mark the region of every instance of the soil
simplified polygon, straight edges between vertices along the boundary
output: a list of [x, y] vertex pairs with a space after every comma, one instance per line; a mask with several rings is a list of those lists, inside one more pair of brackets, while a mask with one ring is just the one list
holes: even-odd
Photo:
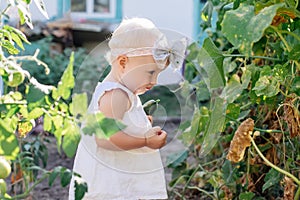
[[[163, 163], [165, 167], [165, 173], [167, 184], [171, 179], [171, 169], [166, 167], [166, 160], [167, 156], [180, 150], [185, 147], [176, 139], [174, 139], [177, 133], [176, 131], [178, 127], [178, 121], [171, 120], [173, 121], [163, 121], [154, 119], [154, 125], [160, 125], [168, 134], [167, 145], [161, 149], [161, 155]], [[52, 186], [53, 187], [49, 187], [47, 179], [42, 182], [31, 192], [31, 196], [26, 199], [27, 200], [68, 200], [68, 185], [64, 188], [61, 187], [59, 177]], [[48, 161], [46, 169], [50, 170], [57, 166], [64, 166], [72, 170], [73, 162], [73, 158], [68, 158], [64, 155], [62, 155], [57, 152], [56, 141], [53, 136], [48, 136], [50, 141], [47, 145], [48, 151]]]

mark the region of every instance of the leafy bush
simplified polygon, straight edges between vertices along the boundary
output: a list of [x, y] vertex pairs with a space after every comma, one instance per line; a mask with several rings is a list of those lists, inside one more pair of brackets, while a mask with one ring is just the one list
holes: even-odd
[[[193, 119], [188, 128], [184, 127], [180, 139], [189, 146], [189, 151], [179, 152], [170, 157], [169, 167], [173, 168], [173, 179], [170, 184], [172, 198], [189, 199], [208, 199], [300, 199], [299, 167], [300, 145], [299, 83], [300, 65], [299, 61], [300, 33], [300, 14], [298, 1], [250, 1], [207, 1], [201, 14], [203, 21], [201, 27], [211, 36], [205, 39], [200, 49], [197, 44], [191, 45], [189, 54], [187, 58], [190, 71], [186, 72], [191, 85], [195, 85], [200, 81], [204, 81], [210, 93], [210, 105], [195, 110]], [[211, 23], [212, 12], [217, 12], [218, 20], [214, 30]], [[243, 123], [252, 119], [254, 124], [249, 128], [245, 128]]]
[[[71, 96], [74, 91], [75, 82], [74, 71], [74, 62], [74, 53], [69, 50], [65, 52], [66, 55], [61, 55], [50, 61], [49, 51], [44, 50], [41, 56], [47, 57], [46, 61], [55, 66], [49, 66], [39, 58], [39, 49], [36, 49], [34, 55], [19, 55], [20, 51], [26, 48], [23, 43], [30, 43], [21, 31], [8, 25], [1, 24], [0, 29], [0, 74], [4, 82], [5, 92], [0, 98], [0, 153], [1, 167], [6, 170], [0, 180], [0, 199], [26, 199], [37, 185], [47, 178], [50, 188], [56, 178], [60, 177], [61, 186], [65, 187], [70, 183], [72, 175], [75, 176], [75, 196], [77, 200], [82, 199], [87, 189], [87, 184], [81, 179], [79, 175], [64, 167], [58, 166], [50, 170], [45, 169], [47, 162], [47, 147], [45, 144], [46, 138], [38, 137], [33, 141], [29, 141], [27, 137], [32, 127], [32, 120], [42, 117], [44, 121], [44, 130], [53, 133], [57, 142], [57, 147], [59, 152], [63, 151], [69, 157], [74, 156], [78, 144], [80, 140], [80, 125], [84, 119], [91, 127], [87, 126], [83, 133], [91, 135], [95, 133], [102, 136], [108, 136], [118, 131], [112, 127], [118, 127], [115, 120], [106, 118], [101, 113], [94, 116], [87, 115], [87, 95], [84, 93], [75, 93]], [[10, 7], [14, 6], [18, 8], [20, 19], [20, 23], [32, 27], [29, 9], [29, 4], [33, 1], [14, 0], [16, 1], [7, 1], [6, 8], [1, 11], [0, 18], [7, 16], [7, 12]], [[6, 184], [2, 178], [6, 178], [10, 176], [12, 187], [21, 189], [15, 190], [11, 197], [7, 192]], [[35, 1], [35, 3], [46, 17], [45, 6], [42, 0]], [[50, 72], [49, 67], [54, 72], [50, 78], [41, 74]], [[76, 53], [79, 58], [83, 59], [83, 50]], [[86, 78], [84, 74], [78, 77], [79, 83]], [[30, 63], [27, 71], [23, 66], [24, 63]], [[95, 75], [87, 68], [82, 69], [87, 70], [92, 77]], [[88, 62], [89, 67], [92, 67], [94, 72], [94, 65]], [[37, 77], [36, 79], [29, 71], [31, 70]], [[22, 85], [26, 89], [22, 91], [19, 89]], [[37, 79], [44, 82], [44, 84], [40, 83]], [[42, 71], [38, 70], [42, 65]], [[8, 166], [11, 164], [12, 171]], [[22, 187], [15, 187], [18, 185]]]
[[48, 67], [50, 73], [45, 73], [45, 68], [40, 67], [37, 62], [31, 61], [24, 61], [22, 67], [23, 69], [27, 70], [30, 74], [36, 78], [38, 82], [47, 85], [57, 85], [59, 81], [69, 62], [69, 58], [72, 52], [74, 52], [74, 58], [73, 75], [77, 78], [75, 79], [76, 87], [76, 92], [86, 92], [90, 98], [92, 94], [91, 94], [100, 78], [101, 73], [102, 73], [107, 65], [107, 63], [104, 58], [100, 59], [99, 57], [96, 58], [88, 54], [88, 52], [83, 48], [78, 48], [74, 49], [70, 48], [66, 48], [62, 53], [51, 49], [51, 45], [53, 45], [51, 37], [47, 37], [40, 40], [32, 42], [30, 45], [24, 46], [27, 47], [26, 51], [22, 51], [21, 56], [32, 55], [36, 49], [39, 49], [39, 53], [36, 59], [42, 60]]

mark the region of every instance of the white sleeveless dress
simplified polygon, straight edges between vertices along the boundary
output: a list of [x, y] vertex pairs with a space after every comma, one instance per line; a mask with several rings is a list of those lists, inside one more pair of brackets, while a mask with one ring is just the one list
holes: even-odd
[[[73, 168], [74, 172], [79, 173], [88, 185], [88, 192], [84, 195], [84, 200], [127, 200], [150, 199], [168, 199], [167, 195], [164, 170], [161, 159], [159, 150], [154, 150], [148, 147], [144, 147], [137, 149], [125, 151], [112, 151], [97, 147], [94, 136], [89, 136], [83, 134], [77, 150]], [[124, 115], [122, 122], [127, 126], [123, 131], [128, 134], [139, 137], [144, 137], [144, 133], [152, 127], [144, 111], [140, 100], [138, 96], [133, 94], [129, 89], [118, 83], [112, 82], [102, 82], [97, 85], [87, 112], [93, 113], [98, 112], [98, 101], [103, 94], [107, 91], [119, 88], [127, 93], [131, 102], [131, 107]], [[69, 200], [74, 200], [74, 181], [72, 177], [69, 192]]]

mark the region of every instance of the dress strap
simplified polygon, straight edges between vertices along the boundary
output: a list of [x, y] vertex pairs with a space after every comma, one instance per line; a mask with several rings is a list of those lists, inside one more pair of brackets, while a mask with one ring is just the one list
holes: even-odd
[[105, 92], [115, 89], [121, 89], [125, 92], [126, 92], [128, 96], [131, 103], [130, 111], [136, 102], [136, 96], [127, 88], [119, 83], [115, 82], [99, 82], [95, 89], [91, 102], [89, 108], [89, 112], [91, 112], [93, 113], [98, 111], [98, 103], [99, 99], [103, 96]]

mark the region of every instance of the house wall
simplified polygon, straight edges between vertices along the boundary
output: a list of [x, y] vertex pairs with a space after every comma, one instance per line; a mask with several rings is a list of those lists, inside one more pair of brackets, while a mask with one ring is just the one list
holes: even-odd
[[145, 17], [150, 19], [159, 27], [163, 29], [170, 29], [181, 33], [190, 38], [192, 38], [193, 34], [193, 0], [134, 0], [123, 0], [123, 17]]
[[[150, 19], [159, 27], [163, 29], [168, 29], [173, 30], [179, 32], [188, 37], [191, 38], [193, 37], [194, 20], [193, 19], [193, 10], [194, 0], [131, 0], [122, 0], [123, 7], [122, 12], [123, 17], [145, 17]], [[63, 6], [57, 4], [64, 2], [60, 0], [44, 0], [45, 6], [50, 19], [56, 17], [59, 9], [58, 6]], [[36, 5], [32, 3], [30, 8], [32, 15], [33, 20], [46, 20], [44, 16], [40, 13]]]
[[[51, 19], [57, 16], [58, 6], [58, 1], [56, 0], [44, 0], [45, 5], [47, 13], [49, 17], [49, 19]], [[30, 8], [30, 10], [32, 14], [32, 18], [34, 21], [37, 20], [45, 21], [46, 19], [40, 12], [35, 3], [31, 3]]]

